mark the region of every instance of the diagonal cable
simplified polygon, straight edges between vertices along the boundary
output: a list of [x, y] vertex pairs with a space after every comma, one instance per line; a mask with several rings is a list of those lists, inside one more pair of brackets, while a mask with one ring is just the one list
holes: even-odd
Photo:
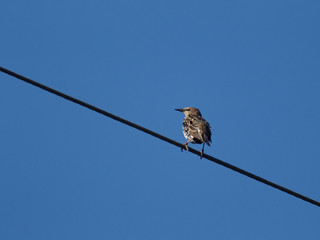
[[[127, 120], [112, 114], [94, 106], [65, 94], [49, 87], [32, 80], [2, 67], [0, 67], [0, 71], [33, 85], [58, 96], [66, 99], [87, 108], [120, 122], [144, 132], [153, 136], [176, 146], [182, 149], [185, 149], [185, 145], [159, 134]], [[320, 207], [320, 202], [298, 193], [268, 180], [235, 166], [211, 156], [203, 153], [203, 157], [211, 161], [221, 165], [255, 180], [270, 186], [291, 195], [315, 205]], [[201, 157], [201, 152], [189, 147], [189, 151]]]

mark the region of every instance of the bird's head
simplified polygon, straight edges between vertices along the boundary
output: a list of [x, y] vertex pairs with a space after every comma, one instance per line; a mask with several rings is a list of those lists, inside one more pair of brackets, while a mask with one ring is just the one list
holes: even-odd
[[201, 114], [199, 110], [199, 109], [191, 107], [187, 107], [180, 109], [176, 109], [174, 110], [182, 112], [186, 115], [184, 116], [193, 115], [197, 115], [201, 116]]

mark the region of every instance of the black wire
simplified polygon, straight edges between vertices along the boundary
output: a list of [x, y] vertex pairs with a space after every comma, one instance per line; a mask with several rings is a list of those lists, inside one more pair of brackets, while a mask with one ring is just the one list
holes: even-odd
[[[72, 97], [56, 90], [34, 81], [28, 78], [13, 72], [0, 66], [0, 71], [40, 88], [61, 97], [85, 107], [97, 112], [108, 117], [144, 132], [153, 136], [176, 146], [182, 149], [186, 149], [185, 148], [184, 144], [182, 144], [164, 136], [138, 125], [127, 120], [119, 117], [94, 106]], [[320, 202], [319, 202], [289, 189], [265, 179], [242, 169], [211, 156], [203, 153], [203, 157], [211, 161], [226, 167], [246, 176], [251, 178], [284, 192], [308, 202], [315, 205], [320, 207]], [[189, 151], [201, 157], [201, 153], [192, 148], [189, 147]]]

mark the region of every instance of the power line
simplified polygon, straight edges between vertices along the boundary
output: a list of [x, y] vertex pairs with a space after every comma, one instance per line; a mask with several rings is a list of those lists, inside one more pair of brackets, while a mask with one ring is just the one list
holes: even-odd
[[[87, 108], [120, 122], [144, 132], [153, 136], [176, 146], [182, 149], [185, 149], [185, 145], [159, 134], [127, 120], [119, 117], [103, 110], [80, 100], [72, 97], [49, 87], [32, 80], [2, 67], [0, 67], [0, 71], [33, 85], [58, 96], [66, 99]], [[206, 154], [203, 154], [203, 158], [204, 158], [228, 168], [234, 171], [256, 180], [286, 193], [301, 199], [315, 205], [320, 207], [320, 202], [317, 201], [277, 184], [242, 169], [233, 165]], [[194, 149], [189, 147], [189, 151], [196, 155], [201, 156], [200, 152]]]

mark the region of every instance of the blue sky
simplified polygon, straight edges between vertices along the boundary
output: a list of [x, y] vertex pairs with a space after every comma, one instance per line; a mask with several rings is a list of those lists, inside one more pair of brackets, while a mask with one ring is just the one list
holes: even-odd
[[[186, 0], [156, 1], [112, 1], [10, 0], [2, 3], [0, 21], [2, 31], [0, 65], [183, 143], [184, 139], [181, 129], [183, 115], [172, 109], [189, 106], [198, 107], [213, 127], [213, 146], [205, 148], [205, 152], [319, 201], [320, 137], [320, 80], [320, 31], [320, 1], [264, 1], [190, 1]], [[320, 213], [317, 207], [196, 156], [108, 118], [36, 88], [4, 74], [0, 74], [1, 133], [0, 142], [0, 238], [5, 240], [22, 239], [291, 239], [320, 239]], [[201, 145], [191, 145], [196, 149], [201, 150]]]

